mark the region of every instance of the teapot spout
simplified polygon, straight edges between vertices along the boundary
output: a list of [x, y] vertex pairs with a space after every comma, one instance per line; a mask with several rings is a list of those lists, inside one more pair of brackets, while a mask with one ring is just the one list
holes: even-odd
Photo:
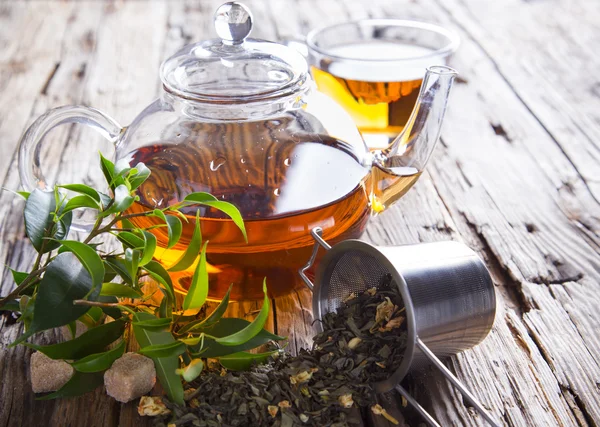
[[445, 114], [451, 87], [457, 72], [452, 68], [445, 66], [432, 66], [427, 69], [416, 104], [403, 130], [386, 149], [374, 153], [374, 173], [375, 181], [374, 195], [377, 200], [377, 205], [383, 208], [388, 206], [403, 195], [416, 181], [424, 169], [439, 138], [441, 127]]

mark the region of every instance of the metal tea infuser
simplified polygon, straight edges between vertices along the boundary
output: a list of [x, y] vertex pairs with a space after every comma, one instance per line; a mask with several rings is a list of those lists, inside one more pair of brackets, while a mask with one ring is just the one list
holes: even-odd
[[[476, 398], [448, 369], [438, 358], [454, 355], [477, 345], [487, 336], [492, 327], [496, 309], [496, 301], [493, 282], [485, 265], [475, 252], [462, 243], [452, 241], [388, 247], [375, 246], [359, 240], [346, 240], [331, 247], [322, 237], [322, 229], [318, 227], [311, 231], [315, 243], [311, 257], [306, 265], [298, 273], [313, 293], [313, 312], [316, 319], [320, 319], [326, 314], [337, 309], [352, 292], [359, 294], [384, 282], [382, 278], [390, 273], [402, 297], [406, 311], [408, 342], [403, 361], [388, 379], [372, 384], [376, 392], [383, 394], [395, 388], [431, 425], [439, 426], [438, 422], [399, 384], [411, 369], [418, 369], [430, 364], [436, 366], [443, 374], [492, 426], [499, 426]], [[320, 246], [327, 251], [318, 265], [314, 286], [305, 273], [313, 264]]]

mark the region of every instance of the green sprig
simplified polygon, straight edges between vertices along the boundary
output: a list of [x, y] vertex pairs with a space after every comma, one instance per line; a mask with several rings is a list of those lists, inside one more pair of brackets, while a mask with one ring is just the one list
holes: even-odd
[[[239, 228], [242, 237], [247, 241], [246, 231], [240, 211], [232, 204], [219, 200], [207, 193], [191, 193], [180, 202], [165, 208], [136, 212], [129, 211], [139, 198], [136, 192], [152, 174], [142, 162], [133, 167], [123, 160], [115, 164], [100, 154], [100, 166], [112, 195], [108, 195], [85, 184], [68, 184], [59, 186], [48, 192], [36, 189], [31, 192], [13, 192], [25, 199], [24, 218], [26, 233], [37, 254], [30, 272], [10, 270], [17, 287], [7, 295], [0, 298], [0, 309], [18, 312], [26, 330], [10, 345], [25, 344], [55, 359], [67, 360], [76, 370], [70, 381], [59, 390], [41, 398], [46, 399], [74, 396], [91, 391], [102, 383], [103, 373], [124, 353], [130, 339], [135, 339], [140, 347], [139, 351], [154, 361], [160, 383], [173, 402], [183, 404], [183, 381], [191, 381], [201, 375], [207, 357], [221, 358], [222, 364], [232, 369], [241, 369], [267, 360], [274, 352], [253, 354], [246, 351], [267, 343], [284, 339], [263, 329], [269, 314], [270, 306], [265, 279], [263, 307], [254, 321], [224, 317], [229, 301], [231, 286], [217, 308], [208, 315], [205, 306], [210, 284], [207, 265], [208, 242], [203, 242], [199, 209], [193, 221], [179, 209], [202, 206], [220, 210]], [[153, 259], [157, 248], [172, 248], [179, 244], [184, 223], [193, 222], [193, 236], [177, 261], [167, 268]], [[95, 211], [96, 218], [91, 229], [81, 242], [67, 239], [74, 211], [80, 209]], [[36, 333], [56, 327], [65, 327], [72, 333], [72, 340], [44, 346], [25, 342]], [[178, 299], [169, 273], [186, 270], [196, 265], [188, 292], [183, 300]], [[144, 277], [154, 279], [164, 296], [159, 306], [153, 304], [154, 296], [141, 293]], [[108, 253], [101, 250], [99, 242], [113, 237], [122, 245], [122, 249]], [[167, 227], [168, 241], [160, 241], [152, 230]], [[75, 338], [78, 322], [89, 328], [80, 336]], [[136, 219], [149, 218], [145, 227], [138, 227]], [[108, 344], [119, 341], [116, 347], [107, 350]], [[116, 320], [106, 322], [106, 315]], [[134, 334], [125, 333], [131, 327]]]

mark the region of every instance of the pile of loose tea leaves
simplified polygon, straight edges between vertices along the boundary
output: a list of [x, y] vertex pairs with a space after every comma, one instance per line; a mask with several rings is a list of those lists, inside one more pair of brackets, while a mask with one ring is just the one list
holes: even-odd
[[254, 366], [251, 371], [233, 372], [208, 364], [209, 368], [187, 387], [185, 407], [165, 403], [172, 413], [157, 420], [156, 425], [197, 426], [243, 426], [256, 425], [290, 427], [295, 426], [351, 426], [360, 422], [360, 408], [370, 408], [374, 413], [388, 415], [376, 402], [374, 390], [370, 384], [388, 378], [402, 361], [407, 339], [403, 304], [396, 285], [391, 286], [391, 277], [385, 277], [378, 289], [370, 289], [359, 295], [352, 294], [347, 297], [344, 304], [334, 312], [326, 314], [322, 320], [323, 332], [314, 337], [313, 350], [301, 350], [297, 356], [292, 357], [284, 354], [267, 364]]
[[344, 304], [335, 311], [327, 313], [322, 320], [323, 332], [313, 338], [316, 351], [329, 353], [334, 365], [348, 376], [349, 380], [370, 383], [387, 379], [401, 364], [407, 343], [404, 303], [393, 280], [390, 274], [384, 276], [378, 288], [372, 288], [359, 295], [351, 294], [345, 299]]

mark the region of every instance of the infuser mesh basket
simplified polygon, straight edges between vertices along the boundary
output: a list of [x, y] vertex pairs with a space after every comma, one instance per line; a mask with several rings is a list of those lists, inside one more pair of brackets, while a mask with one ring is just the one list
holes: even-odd
[[330, 270], [328, 288], [323, 290], [326, 294], [321, 293], [320, 298], [326, 298], [327, 302], [326, 311], [333, 311], [343, 304], [343, 300], [351, 293], [359, 294], [368, 289], [379, 286], [384, 276], [389, 273], [388, 269], [382, 265], [373, 257], [362, 252], [356, 251], [348, 251], [343, 254], [328, 266]]
[[[455, 354], [472, 347], [482, 341], [491, 329], [495, 313], [496, 303], [493, 283], [485, 265], [473, 251], [461, 243], [445, 242], [404, 246], [377, 247], [358, 240], [349, 240], [336, 244], [333, 248], [322, 239], [322, 229], [316, 228], [311, 232], [316, 241], [310, 261], [298, 273], [313, 292], [313, 314], [318, 319], [342, 306], [351, 294], [359, 294], [371, 288], [379, 289], [383, 286], [397, 286], [405, 308], [408, 340], [403, 359], [387, 379], [373, 384], [374, 389], [381, 394], [395, 388], [433, 426], [439, 425], [427, 411], [417, 403], [399, 383], [411, 368], [416, 369], [427, 363], [435, 365], [446, 377], [492, 426], [500, 426], [472, 394], [438, 358]], [[328, 251], [322, 259], [317, 271], [314, 285], [304, 273], [314, 262], [320, 245]]]

